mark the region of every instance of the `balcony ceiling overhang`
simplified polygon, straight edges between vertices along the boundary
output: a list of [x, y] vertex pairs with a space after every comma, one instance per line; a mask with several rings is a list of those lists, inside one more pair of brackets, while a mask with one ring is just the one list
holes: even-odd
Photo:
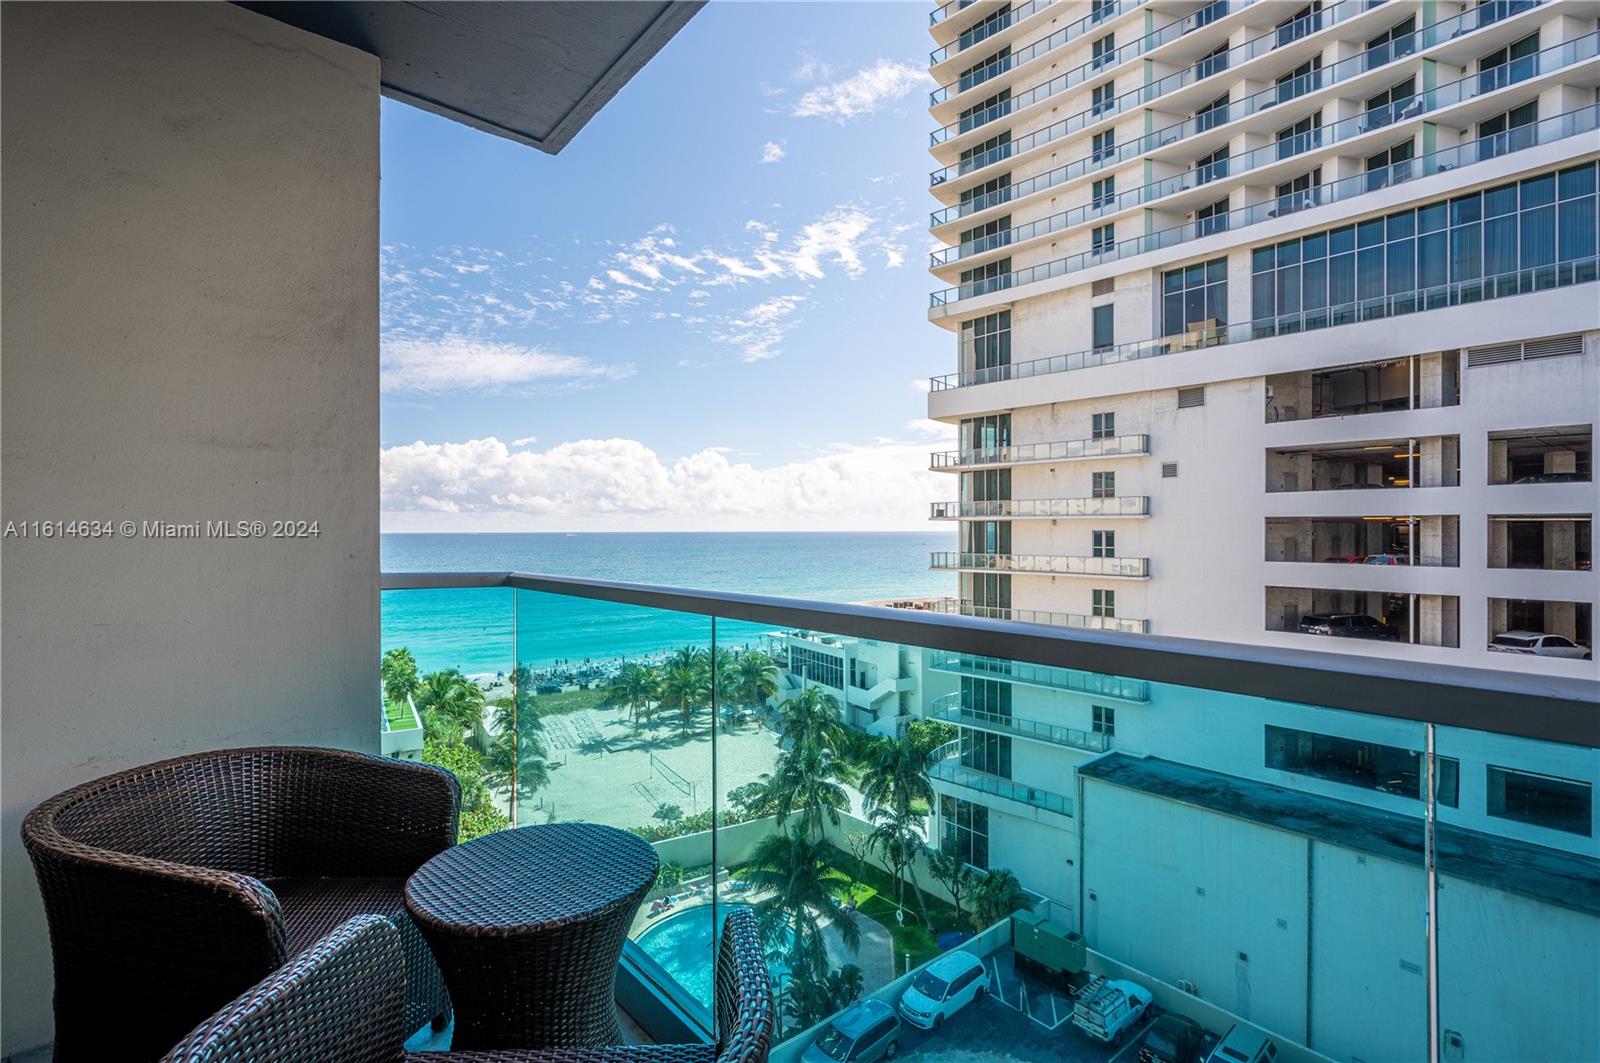
[[379, 57], [384, 95], [555, 155], [701, 7], [705, 0], [545, 0], [535, 3], [455, 0], [398, 3], [240, 1], [238, 6]]

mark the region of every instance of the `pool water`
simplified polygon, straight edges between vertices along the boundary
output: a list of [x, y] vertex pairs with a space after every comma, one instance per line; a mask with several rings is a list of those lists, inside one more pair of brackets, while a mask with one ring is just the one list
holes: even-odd
[[[635, 940], [689, 995], [709, 1010], [712, 1006], [714, 971], [712, 944], [712, 906], [700, 905], [667, 916], [642, 932]], [[776, 980], [789, 969], [778, 957], [786, 950], [787, 939], [782, 947], [768, 950], [768, 975]], [[719, 918], [724, 919], [731, 911], [749, 906], [720, 904], [717, 909]]]

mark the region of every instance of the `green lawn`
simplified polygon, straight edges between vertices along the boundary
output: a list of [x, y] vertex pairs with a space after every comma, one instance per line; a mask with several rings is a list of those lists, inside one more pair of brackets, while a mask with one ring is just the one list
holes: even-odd
[[531, 707], [534, 714], [539, 717], [565, 714], [583, 710], [598, 709], [605, 699], [605, 691], [601, 689], [563, 691], [558, 693], [538, 694], [531, 698]]
[[965, 910], [958, 922], [953, 906], [925, 892], [923, 896], [934, 928], [930, 932], [922, 920], [922, 910], [917, 904], [911, 885], [907, 883], [904, 891], [905, 913], [903, 926], [896, 919], [896, 890], [893, 877], [868, 862], [862, 878], [856, 879], [857, 863], [853, 856], [830, 845], [833, 866], [852, 880], [849, 890], [859, 912], [888, 929], [894, 939], [896, 970], [903, 970], [906, 953], [910, 953], [913, 967], [933, 958], [940, 952], [936, 939], [938, 935], [950, 930], [972, 931]]
[[389, 731], [398, 731], [416, 728], [417, 725], [409, 706], [405, 704], [386, 699], [384, 707]]

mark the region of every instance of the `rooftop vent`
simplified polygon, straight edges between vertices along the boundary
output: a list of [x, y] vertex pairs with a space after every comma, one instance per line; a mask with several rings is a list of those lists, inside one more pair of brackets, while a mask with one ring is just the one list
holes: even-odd
[[1178, 389], [1177, 396], [1177, 407], [1180, 409], [1205, 406], [1205, 391], [1203, 386], [1195, 387]]
[[1583, 350], [1583, 338], [1581, 333], [1525, 341], [1474, 347], [1467, 350], [1467, 367], [1477, 367], [1559, 356], [1581, 354]]

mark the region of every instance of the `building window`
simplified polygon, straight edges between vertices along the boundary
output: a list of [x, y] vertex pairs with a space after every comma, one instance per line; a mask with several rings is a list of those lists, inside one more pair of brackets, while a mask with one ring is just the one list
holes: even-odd
[[1010, 156], [1011, 132], [1005, 131], [961, 152], [958, 164], [958, 173], [965, 174]]
[[1230, 155], [1230, 148], [1225, 145], [1196, 160], [1194, 167], [1197, 185], [1227, 176], [1229, 169], [1228, 162]]
[[1114, 323], [1113, 304], [1105, 304], [1092, 308], [1092, 345], [1098, 351], [1114, 346]]
[[1195, 210], [1196, 237], [1227, 231], [1229, 223], [1229, 199], [1225, 197], [1213, 203]]
[[1092, 42], [1092, 53], [1091, 68], [1097, 68], [1111, 63], [1114, 59], [1115, 53], [1114, 34], [1108, 34]]
[[1388, 314], [1487, 298], [1595, 278], [1600, 221], [1596, 208], [1596, 162], [1560, 170], [1252, 249], [1252, 313], [1259, 334], [1267, 335], [1384, 317]]
[[1320, 27], [1320, 20], [1317, 16], [1322, 8], [1321, 0], [1315, 1], [1302, 7], [1277, 24], [1277, 45], [1281, 47], [1310, 34]]
[[1459, 801], [1459, 761], [1454, 758], [1435, 756], [1435, 799], [1438, 804], [1457, 809]]
[[1007, 89], [960, 112], [958, 119], [959, 132], [964, 133], [1010, 113], [1011, 91]]
[[1162, 336], [1172, 336], [1198, 329], [1210, 330], [1227, 326], [1227, 261], [1224, 257], [1209, 261], [1167, 271], [1162, 274]]
[[963, 676], [961, 680], [961, 704], [970, 711], [984, 715], [1010, 718], [1012, 714], [1012, 684], [979, 678]]
[[968, 584], [965, 596], [974, 608], [973, 615], [982, 616], [1006, 616], [1011, 606], [1010, 591], [1010, 574], [972, 573], [961, 576]]
[[1197, 111], [1194, 117], [1193, 129], [1195, 133], [1203, 132], [1228, 121], [1230, 95], [1225, 93]]
[[1537, 61], [1533, 58], [1539, 49], [1539, 35], [1537, 31], [1509, 45], [1497, 49], [1480, 58], [1478, 65], [1479, 73], [1479, 92], [1488, 92], [1526, 78], [1533, 72]]
[[1096, 116], [1112, 109], [1114, 105], [1115, 95], [1115, 88], [1114, 81], [1109, 81], [1101, 85], [1094, 87], [1091, 94], [1091, 116]]
[[1410, 163], [1414, 156], [1414, 142], [1410, 138], [1399, 144], [1368, 157], [1365, 163], [1368, 190], [1373, 191], [1391, 184], [1401, 183], [1411, 178]]
[[1534, 100], [1521, 106], [1479, 122], [1477, 128], [1480, 159], [1492, 158], [1512, 150], [1520, 150], [1532, 145], [1532, 129], [1522, 133], [1516, 131], [1533, 124], [1538, 119], [1538, 101]]
[[977, 418], [963, 419], [958, 426], [959, 444], [961, 450], [984, 451], [997, 450], [1010, 445], [1009, 431], [1011, 426], [1009, 414], [997, 414]]
[[842, 658], [824, 653], [805, 647], [791, 645], [789, 651], [789, 671], [809, 681], [836, 689], [844, 689], [844, 666]]
[[1320, 166], [1276, 186], [1277, 206], [1276, 214], [1280, 216], [1313, 206], [1317, 203], [1319, 196], [1312, 190], [1320, 187]]
[[962, 254], [971, 254], [975, 252], [1009, 244], [1010, 216], [1006, 215], [960, 233], [958, 240]]
[[987, 870], [989, 865], [988, 848], [988, 809], [982, 805], [947, 796], [940, 796], [941, 851], [962, 860], [972, 866]]
[[1488, 797], [1487, 808], [1488, 815], [1588, 837], [1592, 831], [1592, 786], [1588, 783], [1491, 766], [1487, 770]]
[[1115, 130], [1107, 130], [1093, 135], [1092, 142], [1091, 162], [1098, 163], [1115, 156]]
[[1106, 498], [1115, 497], [1115, 471], [1110, 471], [1092, 473], [1092, 497], [1099, 498]]
[[1114, 412], [1092, 414], [1092, 439], [1103, 439], [1114, 438], [1116, 434]]
[[1008, 3], [975, 25], [960, 36], [954, 52], [959, 53], [1008, 27], [1012, 20], [1010, 3]]
[[1275, 137], [1277, 146], [1276, 155], [1280, 160], [1309, 150], [1317, 146], [1320, 141], [1321, 115], [1320, 109], [1291, 125], [1278, 130]]
[[963, 271], [960, 275], [960, 287], [962, 298], [966, 298], [1009, 288], [1011, 279], [1011, 259], [1009, 257]]
[[1004, 174], [961, 192], [959, 213], [955, 216], [960, 217], [1010, 200], [1011, 179], [1009, 174]]
[[1196, 81], [1228, 69], [1229, 63], [1229, 46], [1225, 41], [1196, 62], [1193, 68]]
[[[1423, 755], [1418, 751], [1372, 742], [1268, 725], [1265, 729], [1265, 761], [1266, 767], [1362, 788], [1422, 800]], [[1440, 772], [1438, 781], [1441, 792], [1445, 789], [1444, 773]]]
[[1092, 732], [1109, 736], [1115, 736], [1115, 709], [1108, 706], [1092, 705]]
[[964, 92], [1010, 68], [1011, 48], [1008, 46], [984, 60], [960, 72], [958, 76], [959, 91]]
[[1115, 590], [1093, 589], [1091, 593], [1092, 599], [1092, 615], [1096, 617], [1115, 618]]
[[1115, 532], [1111, 530], [1093, 530], [1092, 535], [1092, 556], [1096, 558], [1112, 558], [1116, 557], [1115, 542]]
[[1113, 203], [1116, 197], [1115, 190], [1115, 176], [1110, 176], [1102, 179], [1098, 179], [1093, 182], [1090, 207], [1094, 209], [1102, 208]]
[[1011, 311], [1001, 311], [962, 323], [961, 337], [963, 364], [974, 370], [989, 369], [1010, 364], [1011, 358]]
[[1318, 55], [1276, 79], [1276, 102], [1281, 104], [1306, 93], [1317, 87], [1320, 79], [1316, 76], [1321, 68], [1321, 56]]
[[1385, 91], [1367, 98], [1365, 106], [1363, 129], [1368, 130], [1378, 128], [1406, 116], [1406, 112], [1414, 106], [1420, 109], [1421, 101], [1415, 99], [1415, 77], [1408, 77]]
[[1109, 223], [1104, 225], [1094, 227], [1091, 231], [1091, 253], [1096, 255], [1105, 253], [1113, 249], [1115, 244], [1114, 223]]
[[1091, 0], [1091, 6], [1089, 18], [1091, 22], [1099, 22], [1114, 13], [1118, 0]]
[[1366, 41], [1364, 67], [1371, 69], [1384, 65], [1391, 61], [1413, 53], [1416, 49], [1415, 30], [1415, 16], [1408, 16], [1383, 33]]
[[960, 736], [960, 760], [963, 766], [1000, 778], [1011, 778], [1012, 766], [1012, 742], [1009, 737], [963, 727]]
[[1002, 501], [1011, 499], [1011, 469], [994, 469], [971, 472], [962, 472], [961, 477], [961, 497], [963, 501], [987, 502], [992, 501]]

